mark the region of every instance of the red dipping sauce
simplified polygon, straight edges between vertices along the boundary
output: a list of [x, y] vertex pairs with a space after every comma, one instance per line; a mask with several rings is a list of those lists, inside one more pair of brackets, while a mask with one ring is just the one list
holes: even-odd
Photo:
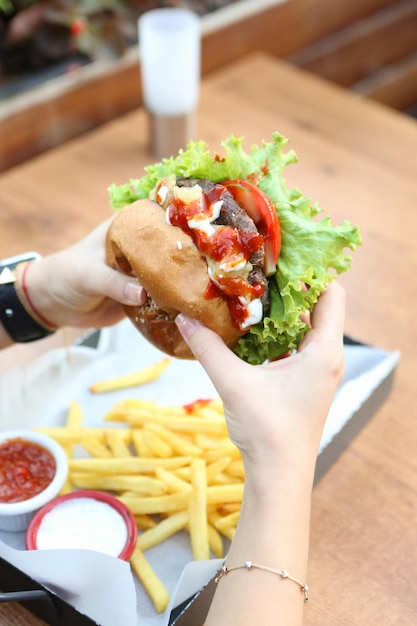
[[51, 483], [56, 471], [55, 461], [51, 453], [39, 444], [19, 438], [8, 440], [0, 444], [0, 502], [9, 503], [24, 501], [36, 495], [42, 491]]

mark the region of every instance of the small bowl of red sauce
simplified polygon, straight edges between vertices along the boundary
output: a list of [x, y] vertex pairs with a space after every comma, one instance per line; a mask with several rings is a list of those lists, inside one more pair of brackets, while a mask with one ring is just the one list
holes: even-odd
[[68, 474], [68, 461], [64, 450], [57, 442], [50, 437], [42, 433], [28, 430], [11, 430], [0, 432], [0, 529], [11, 532], [18, 532], [26, 529], [33, 514], [51, 500], [57, 496], [64, 484]]

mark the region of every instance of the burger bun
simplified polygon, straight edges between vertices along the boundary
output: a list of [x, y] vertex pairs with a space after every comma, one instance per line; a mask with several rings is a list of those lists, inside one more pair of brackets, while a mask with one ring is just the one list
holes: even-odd
[[145, 198], [123, 208], [113, 219], [107, 232], [106, 241], [106, 261], [110, 266], [136, 278], [146, 291], [149, 300], [142, 306], [125, 306], [125, 312], [139, 331], [158, 349], [174, 357], [186, 359], [194, 358], [175, 323], [175, 318], [179, 313], [194, 318], [217, 333], [229, 347], [234, 348], [241, 334], [233, 324], [227, 303], [220, 297], [206, 298], [205, 294], [210, 281], [208, 275], [206, 262], [189, 236], [178, 227], [169, 225], [165, 219], [165, 211], [156, 203]]

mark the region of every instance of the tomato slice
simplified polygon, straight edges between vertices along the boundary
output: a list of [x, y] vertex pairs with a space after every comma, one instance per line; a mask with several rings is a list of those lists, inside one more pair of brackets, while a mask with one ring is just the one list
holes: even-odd
[[271, 200], [255, 185], [245, 180], [229, 180], [221, 183], [233, 196], [236, 201], [248, 214], [253, 220], [257, 226], [259, 233], [263, 235], [265, 239], [265, 266], [264, 271], [267, 276], [271, 275], [275, 273], [281, 247], [281, 232], [279, 219], [275, 208]]

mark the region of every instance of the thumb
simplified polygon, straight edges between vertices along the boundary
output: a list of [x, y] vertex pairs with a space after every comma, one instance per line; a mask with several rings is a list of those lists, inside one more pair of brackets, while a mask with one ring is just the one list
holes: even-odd
[[193, 353], [195, 357], [203, 367], [217, 389], [220, 392], [231, 372], [233, 372], [237, 362], [241, 361], [224, 343], [220, 336], [203, 325], [198, 321], [181, 314], [176, 317], [176, 324], [181, 334]]
[[136, 280], [126, 275], [119, 271], [103, 265], [101, 268], [104, 291], [105, 295], [111, 299], [126, 305], [137, 306], [144, 303], [146, 299], [146, 292]]

